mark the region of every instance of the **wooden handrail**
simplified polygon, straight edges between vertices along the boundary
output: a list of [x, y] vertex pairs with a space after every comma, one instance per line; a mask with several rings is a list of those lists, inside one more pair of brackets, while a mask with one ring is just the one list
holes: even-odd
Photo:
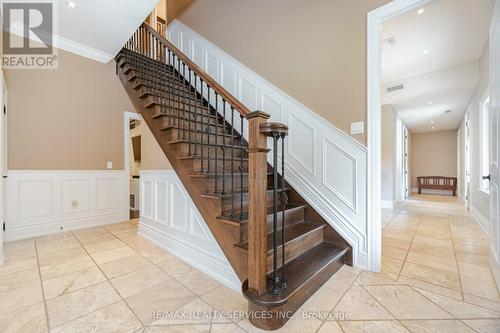
[[238, 111], [241, 115], [246, 116], [252, 112], [221, 85], [211, 77], [207, 73], [164, 37], [144, 21], [143, 25], [146, 29], [148, 31], [171, 51], [175, 54], [177, 58], [181, 60], [195, 73], [227, 102]]

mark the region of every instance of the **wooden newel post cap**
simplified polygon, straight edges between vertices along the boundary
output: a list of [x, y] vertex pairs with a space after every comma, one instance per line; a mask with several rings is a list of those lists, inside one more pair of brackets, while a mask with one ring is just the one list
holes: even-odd
[[255, 118], [259, 118], [268, 119], [270, 118], [270, 115], [269, 114], [262, 111], [254, 111], [248, 114], [244, 117], [248, 120]]
[[260, 133], [261, 133], [267, 136], [272, 137], [275, 135], [282, 136], [286, 136], [288, 133], [288, 126], [284, 124], [275, 122], [268, 122], [260, 124], [259, 129], [260, 127]]

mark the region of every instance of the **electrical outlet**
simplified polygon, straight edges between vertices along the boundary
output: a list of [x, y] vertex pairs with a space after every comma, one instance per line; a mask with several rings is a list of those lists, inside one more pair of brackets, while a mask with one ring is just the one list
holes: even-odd
[[364, 133], [364, 122], [363, 121], [359, 122], [351, 123], [351, 134], [359, 134]]
[[107, 169], [113, 169], [113, 163], [110, 161], [108, 161], [107, 164]]

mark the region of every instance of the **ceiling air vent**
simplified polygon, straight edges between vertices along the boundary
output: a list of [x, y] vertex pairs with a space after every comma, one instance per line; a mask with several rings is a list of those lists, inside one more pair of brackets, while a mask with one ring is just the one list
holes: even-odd
[[404, 89], [404, 85], [403, 84], [399, 84], [401, 85], [398, 85], [387, 87], [386, 91], [389, 93], [389, 92], [393, 92], [395, 91]]

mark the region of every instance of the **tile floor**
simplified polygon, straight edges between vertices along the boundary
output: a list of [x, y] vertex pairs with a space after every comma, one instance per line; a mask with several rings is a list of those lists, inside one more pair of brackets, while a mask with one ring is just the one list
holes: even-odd
[[[212, 332], [217, 333], [260, 332], [239, 315], [246, 310], [246, 302], [240, 294], [227, 288], [137, 235], [137, 220], [124, 223], [13, 242], [5, 244], [6, 262], [0, 269], [0, 332], [55, 332], [59, 333], [102, 332]], [[451, 198], [437, 196], [415, 196], [396, 211], [384, 213], [383, 246], [383, 270], [377, 274], [361, 271], [345, 266], [314, 295], [299, 311], [296, 318], [288, 322], [279, 332], [318, 333], [341, 332], [500, 332], [500, 297], [488, 266], [488, 238], [464, 209]]]

